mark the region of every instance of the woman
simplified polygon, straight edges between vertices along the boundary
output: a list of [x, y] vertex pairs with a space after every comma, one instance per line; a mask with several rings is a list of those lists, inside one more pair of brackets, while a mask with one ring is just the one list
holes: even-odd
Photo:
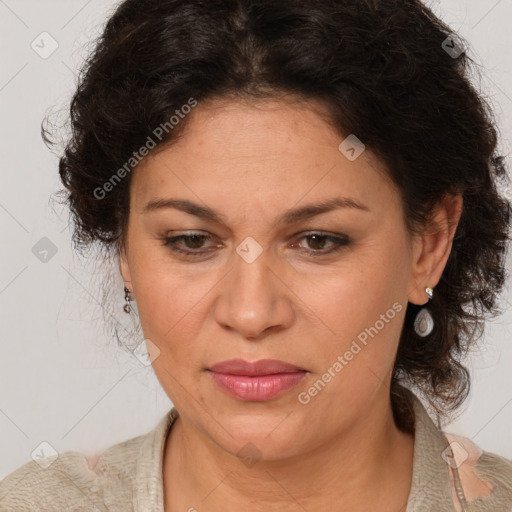
[[461, 362], [486, 316], [497, 312], [496, 299], [504, 284], [510, 205], [496, 188], [505, 171], [489, 109], [466, 76], [469, 60], [459, 39], [419, 1], [365, 1], [127, 0], [116, 9], [88, 62], [71, 105], [72, 135], [58, 166], [75, 222], [74, 239], [80, 247], [98, 243], [118, 258], [128, 314], [137, 308], [149, 358], [161, 384], [175, 406], [150, 433], [111, 447], [94, 462], [73, 451], [22, 466], [1, 483], [0, 502], [4, 510], [255, 510], [448, 511], [495, 511], [512, 509], [512, 462], [475, 446], [469, 439], [445, 435], [428, 414], [418, 394], [444, 419], [461, 405], [469, 392], [469, 375]]

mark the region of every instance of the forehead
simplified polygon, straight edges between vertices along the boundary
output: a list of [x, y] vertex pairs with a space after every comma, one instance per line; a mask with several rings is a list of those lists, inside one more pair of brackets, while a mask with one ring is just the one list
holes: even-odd
[[295, 203], [305, 196], [309, 199], [331, 197], [337, 190], [343, 195], [353, 195], [363, 202], [372, 200], [372, 194], [378, 194], [382, 200], [386, 197], [382, 187], [391, 185], [381, 164], [370, 151], [366, 150], [352, 162], [340, 151], [339, 146], [344, 139], [328, 121], [326, 109], [319, 103], [273, 100], [251, 101], [219, 100], [195, 107], [186, 120], [185, 129], [178, 140], [141, 163], [135, 171], [132, 182], [133, 198], [140, 204], [162, 194], [180, 194], [199, 199], [236, 203], [242, 201], [261, 199], [282, 202], [283, 194]]

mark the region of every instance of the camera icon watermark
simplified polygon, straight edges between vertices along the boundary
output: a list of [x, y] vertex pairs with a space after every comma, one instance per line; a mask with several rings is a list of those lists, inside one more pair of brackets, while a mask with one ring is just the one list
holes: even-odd
[[253, 237], [247, 237], [237, 246], [236, 251], [247, 263], [251, 263], [255, 261], [263, 251], [262, 247]]
[[244, 445], [237, 453], [237, 456], [242, 460], [243, 464], [250, 468], [256, 464], [262, 457], [261, 451], [252, 443], [250, 442]]
[[32, 248], [32, 252], [41, 262], [46, 263], [50, 261], [55, 255], [58, 251], [57, 247], [48, 237], [42, 237]]
[[355, 134], [351, 134], [346, 138], [339, 144], [338, 149], [349, 161], [353, 161], [357, 159], [365, 150], [365, 145]]
[[468, 459], [469, 455], [467, 451], [459, 442], [453, 441], [446, 448], [441, 454], [441, 456], [448, 465], [453, 468], [457, 468], [461, 465]]
[[31, 453], [31, 457], [42, 469], [46, 469], [52, 465], [56, 461], [58, 457], [58, 453], [52, 445], [46, 441], [42, 441]]
[[461, 40], [456, 34], [452, 33], [443, 41], [441, 45], [444, 51], [454, 59], [457, 59], [465, 50]]
[[43, 59], [47, 59], [58, 49], [59, 45], [56, 39], [52, 35], [45, 31], [42, 31], [31, 43], [31, 48]]
[[155, 343], [153, 343], [150, 339], [146, 338], [139, 343], [132, 351], [133, 355], [139, 360], [139, 362], [145, 366], [150, 366], [154, 360], [156, 360], [160, 355], [160, 350]]

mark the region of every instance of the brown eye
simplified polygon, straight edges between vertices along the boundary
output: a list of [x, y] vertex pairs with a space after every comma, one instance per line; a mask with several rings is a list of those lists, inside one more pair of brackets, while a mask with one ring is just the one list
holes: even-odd
[[306, 240], [307, 247], [303, 247], [299, 245], [301, 247], [310, 254], [315, 255], [325, 255], [340, 250], [342, 247], [350, 244], [349, 238], [343, 235], [341, 236], [337, 236], [316, 232], [318, 233], [309, 233], [302, 236], [300, 240]]
[[319, 250], [324, 249], [325, 244], [328, 240], [326, 236], [314, 234], [315, 235], [309, 235], [305, 237], [308, 241], [308, 245], [310, 249]]
[[184, 234], [172, 237], [164, 237], [162, 240], [164, 246], [168, 246], [171, 250], [180, 253], [193, 256], [198, 256], [203, 255], [210, 250], [202, 250], [206, 241], [211, 240], [211, 237], [203, 234], [194, 233], [192, 234]]
[[[216, 247], [205, 247], [205, 243], [212, 240], [211, 236], [200, 233], [192, 233], [190, 234], [183, 234], [171, 237], [162, 237], [163, 245], [168, 247], [174, 252], [193, 257], [203, 256]], [[317, 256], [326, 255], [341, 250], [341, 248], [350, 244], [350, 240], [347, 236], [343, 235], [336, 236], [319, 232], [304, 234], [299, 240], [306, 240], [306, 247], [302, 246], [300, 243], [296, 245], [310, 255]]]
[[204, 235], [191, 235], [189, 236], [185, 236], [181, 237], [187, 247], [187, 248], [194, 249], [200, 249], [203, 244], [205, 239], [209, 238], [208, 237]]

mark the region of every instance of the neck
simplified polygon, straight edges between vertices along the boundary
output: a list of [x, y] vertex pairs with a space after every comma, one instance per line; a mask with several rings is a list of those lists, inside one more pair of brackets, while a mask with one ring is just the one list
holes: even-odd
[[177, 418], [167, 439], [163, 468], [166, 511], [183, 510], [233, 511], [243, 509], [251, 510], [250, 504], [258, 505], [258, 510], [295, 511], [302, 507], [306, 510], [318, 510], [322, 507], [332, 508], [332, 503], [340, 503], [338, 510], [363, 511], [374, 509], [382, 512], [405, 509], [412, 478], [414, 436], [401, 431], [396, 427], [389, 401], [381, 401], [382, 407], [373, 407], [366, 418], [361, 418], [352, 426], [326, 444], [309, 453], [302, 453], [297, 457], [270, 461], [260, 460], [252, 465], [242, 465], [237, 457], [221, 449], [181, 417]]

